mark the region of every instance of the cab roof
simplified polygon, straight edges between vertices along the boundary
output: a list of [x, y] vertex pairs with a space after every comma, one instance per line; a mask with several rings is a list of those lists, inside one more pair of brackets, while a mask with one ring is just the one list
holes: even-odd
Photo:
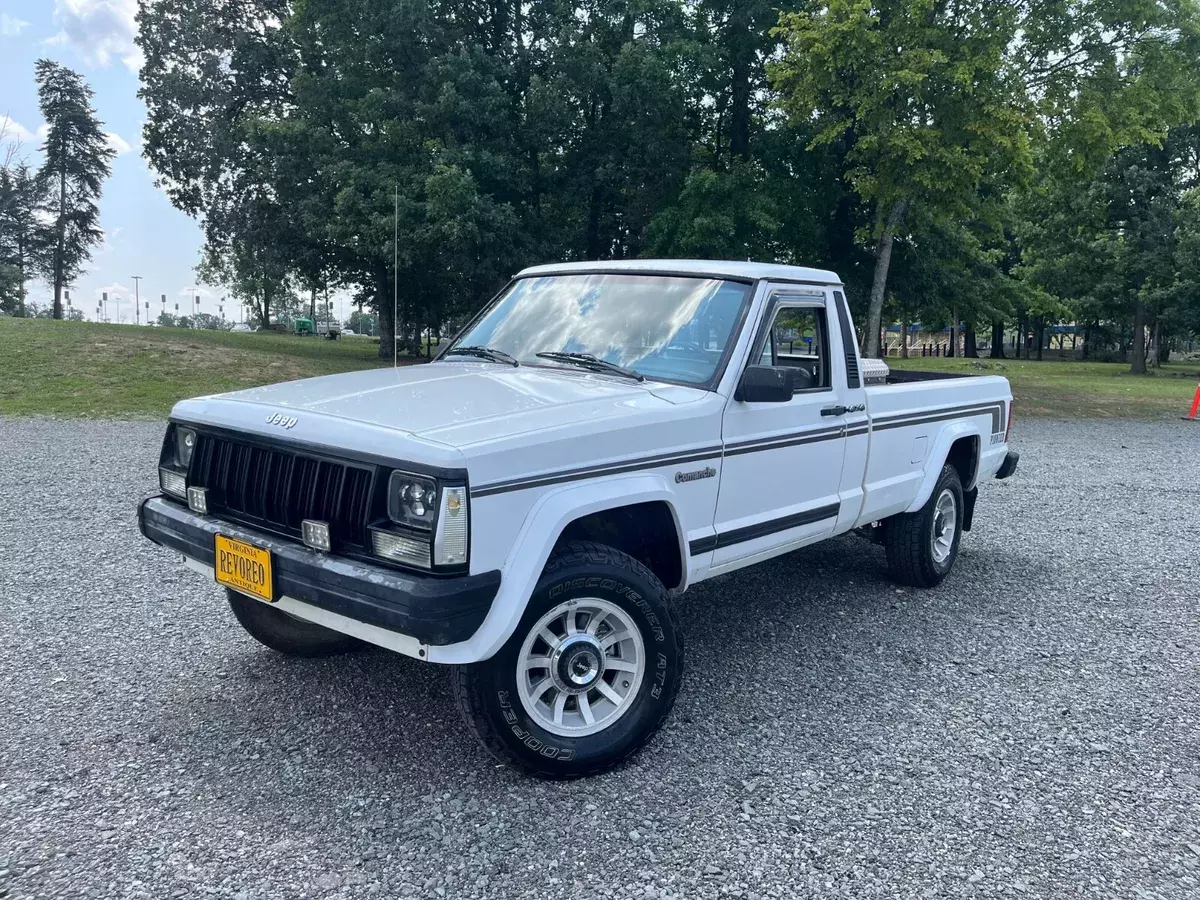
[[633, 259], [631, 260], [566, 262], [534, 266], [522, 270], [517, 277], [568, 274], [614, 273], [698, 276], [748, 281], [763, 279], [829, 285], [842, 285], [840, 277], [834, 271], [813, 268], [770, 263], [714, 260]]

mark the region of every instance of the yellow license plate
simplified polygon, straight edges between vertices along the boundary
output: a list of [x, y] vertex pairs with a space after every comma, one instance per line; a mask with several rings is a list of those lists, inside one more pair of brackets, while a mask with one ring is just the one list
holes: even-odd
[[215, 571], [216, 581], [233, 589], [268, 602], [275, 602], [270, 551], [218, 534], [215, 538]]

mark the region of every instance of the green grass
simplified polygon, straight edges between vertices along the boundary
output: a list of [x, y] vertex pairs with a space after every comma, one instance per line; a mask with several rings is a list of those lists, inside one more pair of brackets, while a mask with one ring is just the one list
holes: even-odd
[[906, 360], [890, 357], [886, 361], [892, 367], [905, 369], [1003, 375], [1010, 380], [1015, 400], [1016, 416], [1064, 418], [1131, 418], [1146, 419], [1184, 416], [1188, 410], [1200, 379], [1200, 362], [1169, 364], [1144, 376], [1130, 375], [1128, 364], [1085, 362], [1066, 360], [1024, 360], [954, 359], [911, 357]]
[[[44, 415], [70, 417], [163, 417], [179, 399], [299, 378], [380, 366], [377, 343], [364, 339], [344, 338], [338, 341], [269, 333], [234, 333], [0, 318], [0, 415]], [[898, 368], [1005, 375], [1012, 384], [1019, 416], [1156, 418], [1184, 416], [1200, 379], [1200, 363], [1173, 364], [1147, 376], [1130, 376], [1127, 365], [1068, 361], [982, 360], [890, 357], [887, 363]]]
[[0, 415], [44, 415], [70, 417], [162, 417], [179, 399], [294, 379], [379, 366], [377, 342], [349, 337], [336, 341], [274, 333], [232, 333], [183, 329], [0, 318]]

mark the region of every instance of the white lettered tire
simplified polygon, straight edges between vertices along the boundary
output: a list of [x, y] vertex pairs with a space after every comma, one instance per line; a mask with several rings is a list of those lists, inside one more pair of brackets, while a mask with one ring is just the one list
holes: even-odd
[[683, 671], [683, 649], [678, 623], [662, 584], [649, 569], [626, 554], [604, 544], [571, 542], [549, 560], [516, 631], [502, 649], [490, 659], [454, 671], [454, 694], [465, 721], [488, 751], [505, 763], [541, 778], [573, 778], [596, 774], [615, 767], [645, 745], [663, 725], [674, 703]]

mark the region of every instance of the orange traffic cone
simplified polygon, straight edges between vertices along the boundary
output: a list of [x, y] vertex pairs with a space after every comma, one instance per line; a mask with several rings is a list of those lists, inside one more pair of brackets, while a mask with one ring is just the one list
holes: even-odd
[[1197, 417], [1200, 410], [1200, 386], [1198, 386], [1188, 415], [1182, 418], [1187, 421], [1200, 421]]

